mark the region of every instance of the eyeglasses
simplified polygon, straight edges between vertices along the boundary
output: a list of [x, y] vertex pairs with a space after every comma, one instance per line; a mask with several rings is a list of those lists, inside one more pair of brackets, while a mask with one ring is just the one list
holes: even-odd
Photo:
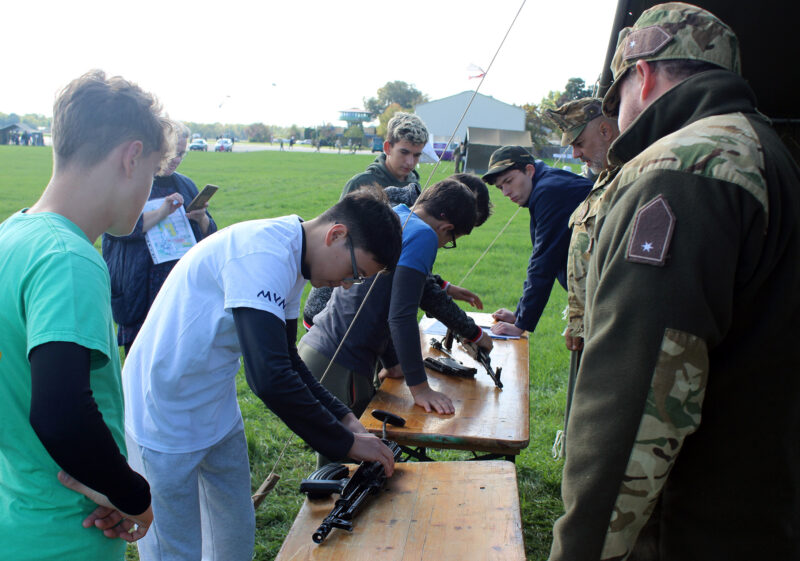
[[365, 277], [361, 276], [358, 271], [356, 259], [352, 242], [351, 238], [348, 235], [346, 239], [348, 245], [351, 256], [351, 262], [353, 269], [353, 278], [348, 278], [342, 279], [341, 283], [354, 284], [361, 284], [365, 282]]
[[442, 247], [442, 249], [451, 249], [456, 248], [456, 239], [454, 234], [452, 230], [451, 231], [451, 242], [449, 242], [445, 243]]

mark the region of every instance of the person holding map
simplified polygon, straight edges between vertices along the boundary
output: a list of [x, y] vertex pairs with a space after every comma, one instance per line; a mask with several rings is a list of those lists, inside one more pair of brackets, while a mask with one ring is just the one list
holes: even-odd
[[[102, 253], [108, 267], [111, 279], [111, 302], [114, 321], [118, 324], [117, 340], [119, 345], [124, 347], [127, 354], [157, 294], [169, 273], [177, 263], [177, 259], [155, 264], [146, 242], [146, 233], [171, 214], [190, 203], [199, 192], [193, 180], [175, 171], [186, 154], [189, 129], [181, 123], [176, 123], [176, 154], [153, 181], [149, 200], [163, 199], [162, 204], [141, 214], [132, 233], [126, 236], [102, 235]], [[196, 242], [217, 231], [217, 225], [205, 208], [186, 212]]]

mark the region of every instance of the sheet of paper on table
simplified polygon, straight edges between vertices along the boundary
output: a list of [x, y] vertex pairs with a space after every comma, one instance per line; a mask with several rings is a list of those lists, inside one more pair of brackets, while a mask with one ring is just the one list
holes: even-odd
[[[433, 318], [424, 315], [419, 324], [424, 334], [432, 335], [445, 336], [447, 331], [447, 327], [439, 321]], [[498, 335], [491, 332], [491, 325], [482, 325], [478, 321], [478, 325], [485, 331], [490, 334], [491, 338], [496, 339], [511, 340], [521, 338], [518, 336]]]

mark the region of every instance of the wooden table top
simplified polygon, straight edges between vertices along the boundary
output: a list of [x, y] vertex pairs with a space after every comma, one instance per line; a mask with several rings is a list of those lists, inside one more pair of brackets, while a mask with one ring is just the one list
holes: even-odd
[[334, 528], [324, 542], [318, 546], [312, 542], [312, 535], [332, 507], [338, 494], [324, 500], [305, 500], [275, 561], [325, 560], [372, 561], [461, 561], [471, 559], [513, 561], [525, 559], [515, 467], [513, 463], [501, 461], [398, 463], [394, 475], [387, 482], [386, 489], [374, 497], [355, 519], [353, 533]]
[[[514, 340], [494, 340], [494, 348], [490, 354], [491, 364], [494, 369], [501, 367], [502, 390], [497, 388], [480, 363], [474, 360], [454, 341], [452, 351], [454, 357], [465, 365], [475, 367], [478, 371], [473, 380], [449, 376], [427, 369], [429, 383], [432, 388], [449, 396], [453, 401], [456, 411], [454, 415], [442, 415], [435, 413], [426, 413], [424, 409], [415, 405], [409, 390], [403, 379], [386, 379], [367, 407], [360, 420], [370, 432], [381, 435], [382, 425], [370, 415], [373, 409], [387, 410], [406, 419], [405, 427], [400, 428], [387, 425], [387, 438], [405, 446], [446, 449], [457, 449], [508, 455], [516, 455], [529, 444], [529, 344], [527, 336]], [[430, 346], [430, 339], [444, 337], [421, 334], [423, 357], [444, 355]], [[492, 324], [491, 314], [469, 313], [480, 325]]]

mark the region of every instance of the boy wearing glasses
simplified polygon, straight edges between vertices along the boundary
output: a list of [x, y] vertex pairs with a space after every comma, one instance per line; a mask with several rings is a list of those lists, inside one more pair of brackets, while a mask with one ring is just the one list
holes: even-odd
[[[404, 377], [417, 405], [442, 414], [454, 414], [453, 402], [445, 395], [434, 390], [428, 385], [420, 348], [417, 315], [424, 284], [431, 271], [439, 248], [455, 247], [456, 238], [471, 233], [478, 214], [488, 215], [488, 209], [476, 209], [476, 195], [461, 182], [447, 178], [426, 190], [420, 196], [413, 211], [401, 204], [393, 208], [404, 225], [402, 252], [394, 273], [382, 274], [347, 291], [335, 290], [325, 309], [316, 316], [314, 325], [299, 343], [299, 353], [316, 378], [320, 379], [328, 368], [322, 384], [360, 416], [374, 393], [373, 376], [375, 364], [379, 358], [384, 366], [381, 377]], [[328, 366], [343, 338], [344, 342], [334, 362]], [[357, 319], [353, 320], [365, 297], [366, 302]], [[367, 299], [367, 293], [373, 283], [375, 285]], [[478, 181], [485, 191], [486, 185]]]
[[263, 402], [314, 449], [330, 457], [380, 461], [390, 476], [394, 468], [390, 449], [364, 429], [352, 412], [315, 380], [297, 354], [295, 343], [301, 297], [304, 285], [344, 287], [396, 264], [401, 249], [401, 225], [381, 191], [363, 190], [345, 198], [317, 218], [304, 222], [296, 215], [241, 223], [222, 229], [191, 249], [176, 265], [157, 296], [122, 370], [125, 395], [125, 426], [132, 466], [137, 464], [151, 483], [156, 528], [139, 545], [141, 561], [178, 558], [251, 559], [253, 551], [255, 523], [251, 495], [249, 463], [243, 423], [237, 400], [235, 378], [242, 359], [248, 384]]

